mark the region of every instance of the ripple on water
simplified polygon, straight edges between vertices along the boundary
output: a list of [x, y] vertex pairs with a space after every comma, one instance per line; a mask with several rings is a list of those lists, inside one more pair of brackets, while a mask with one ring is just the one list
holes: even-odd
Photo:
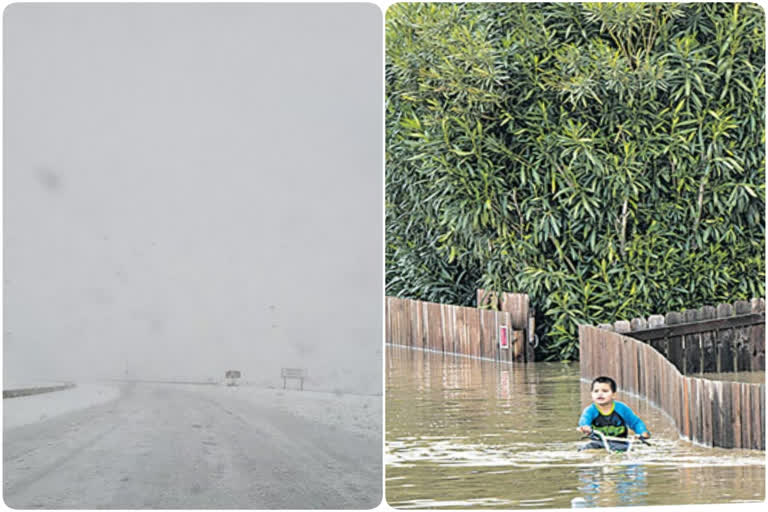
[[389, 347], [387, 382], [387, 501], [395, 508], [569, 508], [573, 497], [582, 497], [589, 506], [648, 505], [736, 502], [764, 500], [765, 453], [706, 448], [681, 440], [670, 418], [640, 399], [619, 395], [619, 399], [627, 403], [642, 417], [653, 433], [652, 447], [640, 446], [628, 454], [608, 454], [602, 451], [577, 451], [583, 442], [574, 427], [582, 408], [590, 402], [586, 384], [579, 382], [578, 365], [542, 363], [510, 366]]

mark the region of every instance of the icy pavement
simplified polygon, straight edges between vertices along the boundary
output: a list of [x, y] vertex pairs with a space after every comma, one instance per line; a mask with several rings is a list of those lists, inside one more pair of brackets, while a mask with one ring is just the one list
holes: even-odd
[[[380, 504], [382, 494], [381, 397], [220, 386], [186, 386], [175, 384], [125, 384], [117, 399], [99, 404], [83, 396], [76, 411], [72, 409], [75, 400], [65, 399], [70, 411], [4, 430], [4, 500], [12, 508], [128, 509], [145, 508], [229, 509], [368, 509]], [[31, 410], [54, 410], [37, 405], [26, 405]], [[31, 401], [44, 395], [7, 400]], [[63, 391], [48, 395], [61, 398]]]

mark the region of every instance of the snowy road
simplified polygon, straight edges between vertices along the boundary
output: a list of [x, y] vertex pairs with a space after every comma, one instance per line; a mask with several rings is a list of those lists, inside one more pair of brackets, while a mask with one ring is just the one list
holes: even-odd
[[12, 508], [131, 508], [304, 509], [308, 508], [363, 509], [377, 506], [381, 499], [381, 443], [379, 433], [355, 431], [294, 414], [271, 403], [266, 394], [255, 400], [244, 387], [236, 392], [221, 387], [137, 384], [127, 385], [116, 400], [4, 431], [4, 500]]

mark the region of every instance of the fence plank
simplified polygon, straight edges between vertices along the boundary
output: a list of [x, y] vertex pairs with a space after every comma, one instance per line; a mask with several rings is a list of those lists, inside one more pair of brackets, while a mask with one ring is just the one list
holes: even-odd
[[646, 319], [642, 318], [635, 318], [630, 321], [630, 326], [632, 331], [642, 330], [647, 329], [648, 325]]
[[742, 391], [742, 406], [745, 413], [742, 419], [742, 428], [745, 430], [744, 443], [745, 448], [750, 449], [755, 449], [756, 442], [754, 442], [755, 436], [752, 424], [752, 417], [754, 413], [751, 402], [751, 395], [753, 390], [757, 388], [757, 386], [750, 384], [744, 384]]
[[720, 410], [721, 412], [721, 394], [720, 396], [721, 385], [721, 381], [710, 381], [712, 392], [711, 415], [712, 413], [712, 437], [714, 446], [720, 446], [722, 443], [723, 432], [722, 434], [722, 424]]
[[431, 350], [442, 351], [442, 343], [440, 329], [440, 318], [439, 309], [434, 307], [434, 304], [428, 304], [429, 336], [429, 347]]
[[[702, 372], [713, 372], [718, 371], [717, 358], [717, 351], [715, 339], [715, 334], [711, 332], [701, 334], [701, 343], [703, 358]], [[716, 318], [716, 309], [712, 306], [704, 306], [699, 309], [697, 314], [698, 320], [708, 320]]]
[[754, 442], [756, 446], [761, 447], [758, 449], [764, 449], [764, 440], [761, 434], [761, 412], [763, 402], [760, 391], [762, 391], [757, 389], [753, 389], [752, 392], [753, 419], [752, 423]]
[[402, 299], [395, 298], [391, 301], [390, 308], [392, 317], [390, 323], [392, 328], [392, 332], [390, 336], [394, 343], [398, 343], [401, 341], [399, 340], [400, 332], [397, 322], [397, 317]]
[[[663, 315], [651, 315], [648, 319], [648, 328], [651, 329], [660, 327], [665, 325], [665, 319]], [[650, 346], [662, 354], [666, 354], [666, 338], [658, 338], [650, 341]]]
[[391, 336], [392, 332], [391, 325], [391, 317], [390, 313], [391, 311], [390, 304], [392, 299], [389, 297], [385, 297], [384, 303], [385, 315], [385, 343], [392, 343]]
[[733, 426], [733, 448], [741, 448], [744, 446], [742, 440], [741, 409], [741, 383], [737, 382], [731, 382], [730, 385], [731, 397], [732, 395], [731, 423]]
[[529, 306], [529, 296], [525, 294], [505, 292], [502, 296], [502, 301], [499, 309], [511, 313], [511, 328], [517, 330], [527, 330], [528, 326]]
[[452, 306], [444, 304], [440, 304], [441, 322], [441, 330], [443, 337], [443, 351], [446, 352], [455, 353], [454, 339], [452, 333], [453, 328], [451, 311], [450, 310]]
[[482, 326], [483, 335], [482, 333], [481, 357], [493, 357], [493, 342], [495, 338], [493, 333], [496, 323], [497, 312], [490, 310], [481, 310]]
[[471, 340], [470, 354], [476, 357], [480, 355], [479, 343], [480, 333], [480, 310], [469, 310], [470, 341]]
[[689, 377], [685, 377], [685, 391], [687, 399], [687, 408], [686, 412], [688, 428], [688, 439], [693, 440], [696, 435], [696, 414], [694, 414], [695, 409], [696, 397], [695, 392], [696, 392], [694, 379]]
[[[750, 338], [751, 326], [738, 328], [734, 330], [735, 364], [736, 371], [751, 371]], [[746, 301], [738, 301], [734, 303], [734, 311], [735, 315], [747, 314], [751, 313], [751, 303]]]
[[[754, 371], [765, 371], [765, 322], [763, 324], [752, 326], [750, 338], [752, 347], [751, 368]], [[762, 299], [752, 299], [751, 304], [752, 308], [752, 312], [765, 312], [765, 301]]]
[[[689, 375], [691, 374], [700, 373], [702, 365], [701, 360], [702, 355], [701, 350], [701, 334], [688, 334], [683, 337], [683, 343], [685, 355], [683, 370], [683, 374]], [[696, 309], [684, 311], [683, 316], [684, 322], [695, 322], [698, 315]]]
[[766, 446], [765, 431], [765, 386], [759, 386], [759, 403], [760, 415], [758, 424], [756, 430], [758, 434], [759, 444], [761, 450], [765, 450]]
[[708, 446], [713, 446], [712, 433], [712, 411], [711, 406], [713, 398], [713, 388], [711, 380], [699, 379], [701, 384], [702, 393], [701, 412], [703, 416], [703, 435], [701, 441]]
[[401, 299], [394, 300], [392, 305], [393, 309], [393, 318], [392, 320], [394, 329], [393, 334], [393, 340], [398, 344], [402, 344], [402, 330], [400, 326], [400, 313], [402, 306], [403, 300]]
[[[667, 340], [667, 358], [678, 370], [683, 371], [683, 348], [682, 346], [683, 340], [682, 336], [670, 336]], [[683, 317], [681, 313], [677, 312], [668, 312], [665, 316], [665, 321], [666, 325], [670, 326], [683, 323]]]
[[[733, 329], [723, 329], [718, 332], [717, 340], [718, 354], [718, 372], [730, 372], [734, 371], [734, 354], [732, 345], [733, 339]], [[717, 307], [717, 319], [724, 319], [733, 316], [733, 306], [729, 304], [719, 304]]]
[[734, 382], [722, 382], [722, 392], [723, 402], [721, 407], [722, 411], [724, 437], [722, 447], [728, 448], [732, 448], [736, 447], [735, 438], [735, 426], [733, 419], [734, 413], [733, 394], [732, 389]]

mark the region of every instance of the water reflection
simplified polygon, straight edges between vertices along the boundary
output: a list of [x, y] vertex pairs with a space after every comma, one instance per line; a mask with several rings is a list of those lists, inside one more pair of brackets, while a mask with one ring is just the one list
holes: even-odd
[[701, 448], [681, 440], [671, 420], [642, 400], [619, 393], [619, 399], [629, 404], [653, 431], [653, 447], [643, 447], [623, 455], [610, 455], [600, 451], [578, 452], [582, 437], [574, 428], [581, 411], [590, 401], [588, 383], [580, 383], [578, 364], [543, 363], [510, 365], [393, 347], [387, 349], [386, 453], [387, 501], [397, 508], [570, 508], [572, 499], [581, 499], [588, 506], [685, 504], [734, 502], [764, 499], [764, 452]]
[[579, 488], [581, 492], [586, 507], [607, 506], [646, 505], [647, 487], [647, 470], [640, 464], [630, 464], [623, 466], [585, 467], [578, 470], [578, 477], [581, 484]]

